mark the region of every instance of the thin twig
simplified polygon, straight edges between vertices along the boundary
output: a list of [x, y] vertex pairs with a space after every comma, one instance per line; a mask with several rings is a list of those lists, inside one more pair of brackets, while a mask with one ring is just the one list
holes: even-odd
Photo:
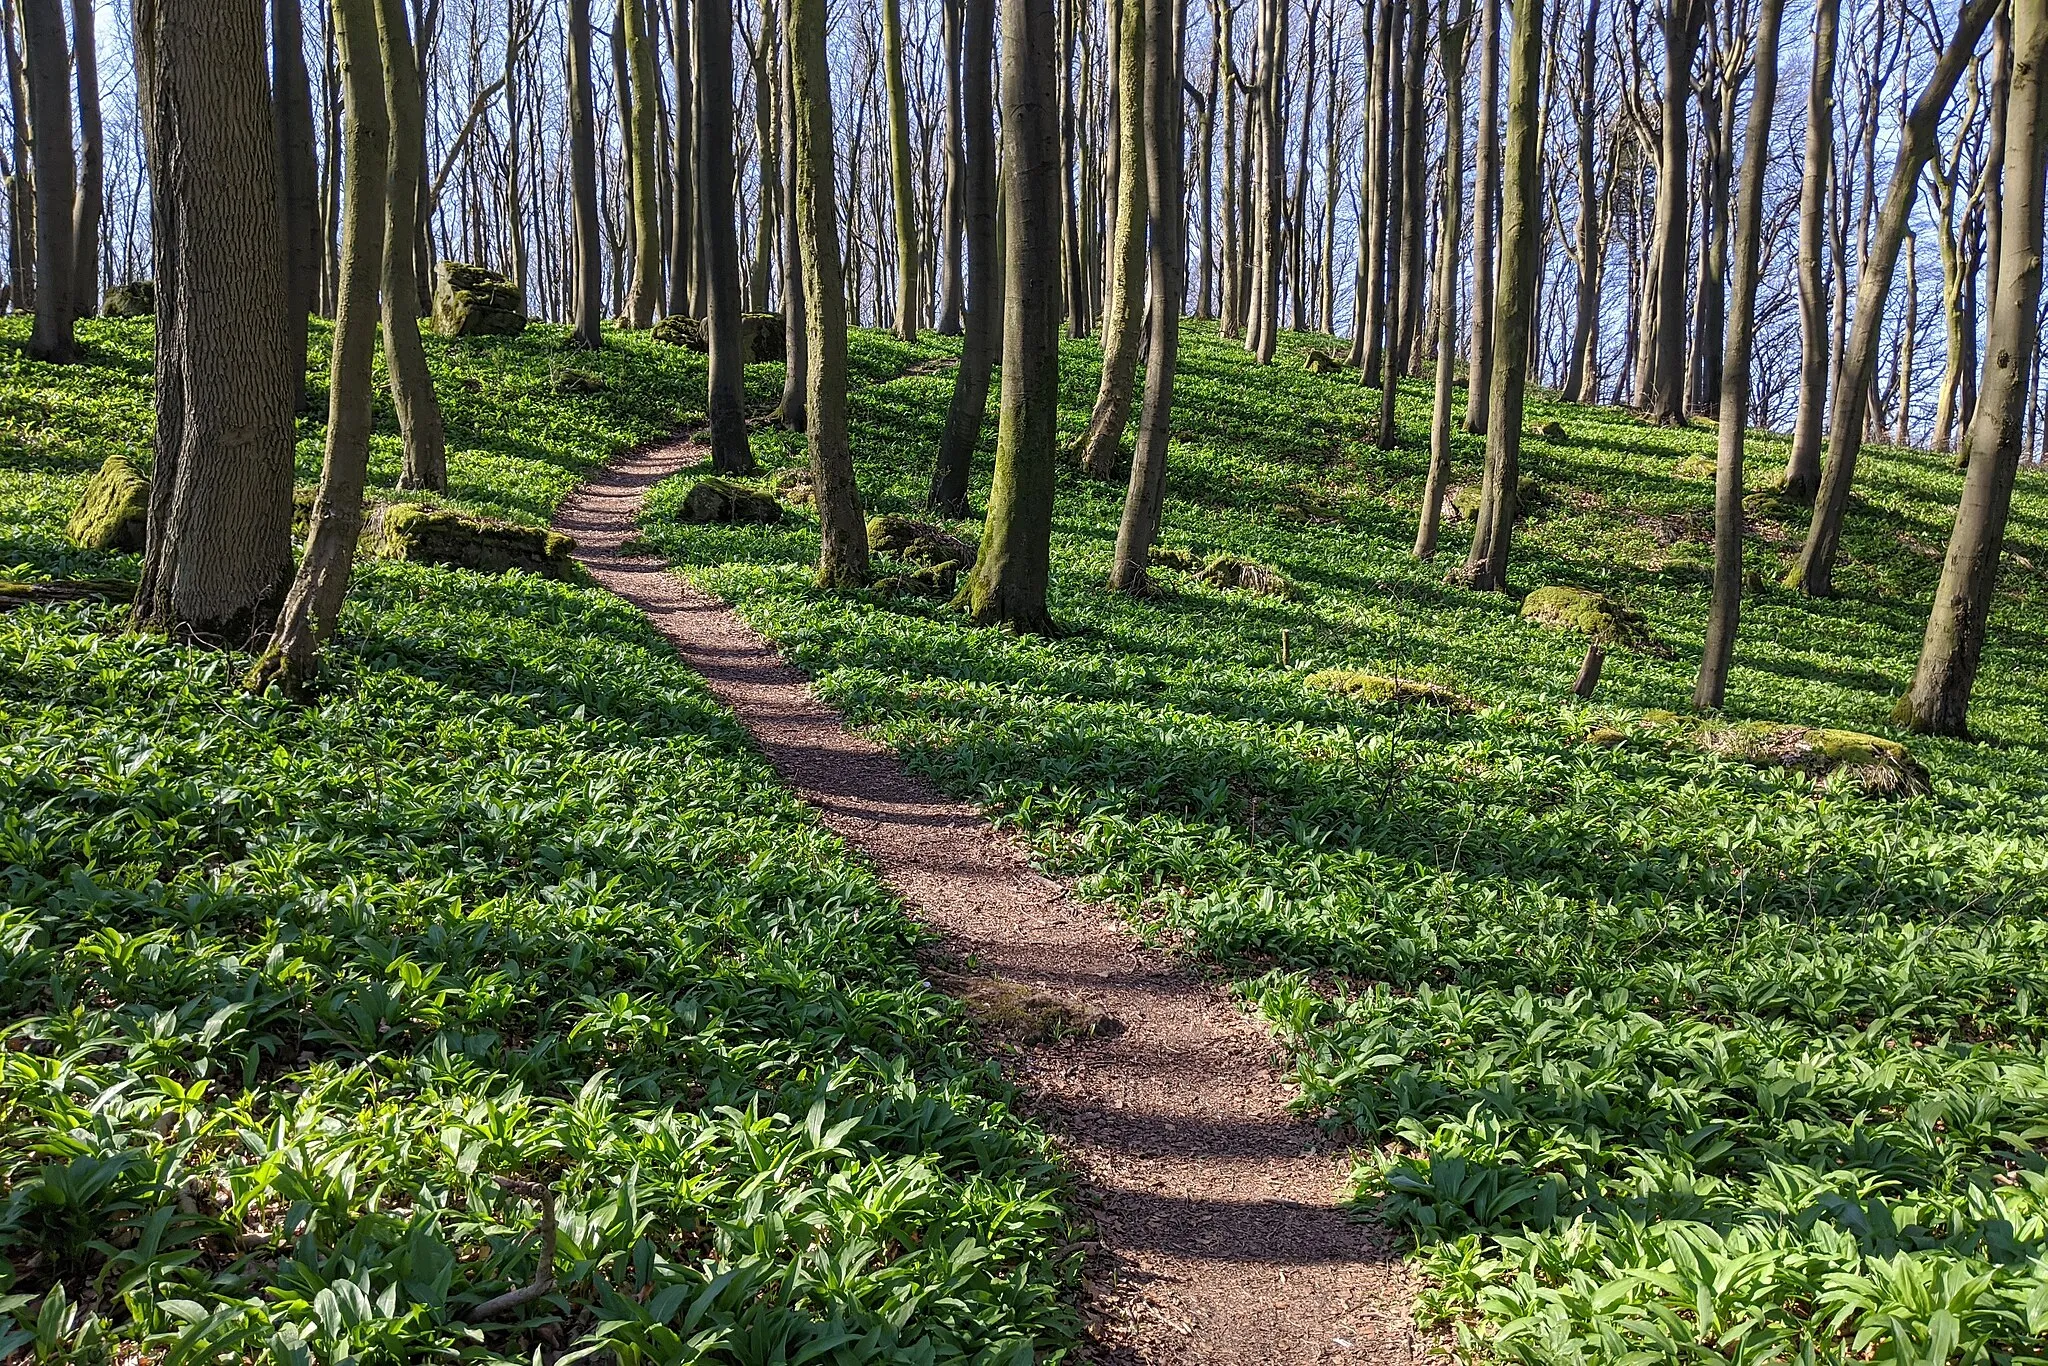
[[[540, 1245], [540, 1264], [534, 1281], [493, 1298], [475, 1307], [468, 1315], [469, 1322], [478, 1323], [528, 1303], [550, 1292], [554, 1286], [553, 1262], [556, 1248], [557, 1226], [553, 1190], [542, 1185], [537, 1189], [541, 1204]], [[515, 1193], [530, 1194], [536, 1190], [535, 1183], [506, 1178], [497, 1178], [500, 1186]]]

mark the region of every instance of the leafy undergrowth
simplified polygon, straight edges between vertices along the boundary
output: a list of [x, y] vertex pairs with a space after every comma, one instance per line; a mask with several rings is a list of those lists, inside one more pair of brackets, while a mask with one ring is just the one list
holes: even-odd
[[[778, 784], [738, 727], [637, 612], [590, 587], [396, 564], [365, 565], [326, 669], [334, 685], [315, 709], [249, 698], [236, 686], [247, 661], [124, 634], [113, 607], [23, 607], [0, 617], [0, 1356], [52, 1361], [619, 1361], [1015, 1363], [1065, 1342], [1066, 1226], [1048, 1148], [968, 1042], [958, 1008], [928, 986], [913, 954], [922, 936], [883, 887]], [[430, 345], [450, 407], [461, 502], [532, 519], [611, 448], [669, 427], [703, 392], [696, 361], [631, 338], [573, 362], [612, 381], [600, 394], [555, 397], [556, 329], [513, 343]], [[0, 497], [8, 553], [29, 575], [132, 570], [132, 558], [72, 556], [57, 544], [64, 507], [105, 451], [147, 442], [147, 327], [90, 324], [90, 367], [56, 373], [0, 351]], [[553, 1287], [475, 1323], [478, 1307], [537, 1278], [553, 1209]], [[0, 344], [17, 349], [25, 325], [7, 319]]]
[[[1520, 590], [1553, 583], [1606, 592], [1645, 616], [1657, 648], [1613, 651], [1595, 704], [1569, 695], [1586, 638], [1518, 618], [1515, 599], [1459, 590], [1407, 555], [1425, 471], [1426, 392], [1401, 394], [1403, 450], [1370, 447], [1374, 392], [1298, 369], [1308, 337], [1291, 337], [1271, 370], [1194, 324], [1184, 349], [1163, 544], [1273, 564], [1302, 590], [1294, 600], [1244, 595], [1161, 570], [1162, 597], [1139, 604], [1105, 591], [1122, 490], [1063, 472], [1053, 548], [1053, 642], [972, 629], [945, 604], [912, 595], [827, 596], [809, 586], [816, 521], [804, 510], [776, 528], [683, 527], [671, 520], [680, 482], [656, 491], [647, 536], [779, 642], [831, 699], [951, 792], [979, 800], [1024, 832], [1048, 864], [1124, 907], [1155, 936], [1225, 965], [1292, 1046], [1307, 1108], [1362, 1145], [1359, 1201], [1414, 1235], [1431, 1285], [1421, 1306], [1478, 1352], [1529, 1362], [2048, 1359], [2048, 574], [2048, 483], [2024, 475], [1974, 715], [1979, 743], [1912, 739], [1932, 792], [1867, 796], [1850, 777], [1750, 765], [1655, 712], [1687, 707], [1707, 616], [1713, 430], [1655, 430], [1620, 412], [1532, 401], [1524, 460], [1534, 484], [1512, 571]], [[1910, 673], [1961, 479], [1941, 456], [1868, 450], [1839, 575], [1845, 596], [1820, 604], [1774, 588], [1747, 600], [1727, 718], [1880, 732]], [[858, 336], [852, 350], [854, 443], [870, 512], [918, 512], [950, 383], [951, 344]], [[1769, 497], [1784, 443], [1753, 439], [1751, 569], [1773, 584], [1796, 550], [1805, 516]], [[1478, 712], [1354, 699], [1303, 686], [1332, 667], [1431, 684], [1490, 705]], [[1078, 436], [1094, 392], [1095, 347], [1068, 344], [1061, 429]], [[756, 436], [768, 473], [801, 457], [787, 436]], [[1478, 480], [1480, 443], [1460, 438], [1454, 483]], [[1461, 560], [1469, 524], [1449, 524], [1443, 560]]]

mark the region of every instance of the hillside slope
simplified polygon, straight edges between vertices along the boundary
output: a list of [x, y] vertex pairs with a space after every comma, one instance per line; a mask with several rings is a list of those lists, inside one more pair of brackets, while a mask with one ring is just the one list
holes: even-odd
[[[1724, 729], [1684, 719], [1707, 611], [1712, 429], [1655, 430], [1619, 412], [1534, 402], [1528, 425], [1558, 420], [1566, 435], [1524, 447], [1533, 513], [1517, 537], [1512, 580], [1606, 590], [1647, 619], [1650, 648], [1615, 650], [1591, 705], [1568, 692], [1586, 639], [1519, 619], [1516, 600], [1457, 589], [1407, 555], [1425, 463], [1425, 394], [1403, 390], [1403, 450], [1382, 455], [1366, 435], [1377, 397], [1345, 377], [1305, 374], [1296, 336], [1270, 370], [1193, 324], [1184, 351], [1163, 544], [1266, 562], [1299, 586], [1295, 599], [1251, 595], [1163, 569], [1160, 598], [1134, 603], [1104, 590], [1122, 490], [1064, 473], [1055, 517], [1053, 611], [1068, 632], [1050, 642], [973, 629], [942, 601], [903, 592], [833, 597], [810, 588], [816, 524], [801, 512], [780, 528], [693, 528], [673, 520], [686, 476], [650, 503], [646, 534], [813, 673], [822, 692], [950, 792], [979, 801], [1025, 832], [1047, 863], [1122, 906], [1152, 934], [1222, 964], [1291, 1044], [1308, 1107], [1361, 1147], [1360, 1201], [1414, 1234], [1436, 1286], [1423, 1305], [1514, 1360], [1597, 1361], [1738, 1354], [1743, 1359], [2039, 1359], [2048, 1320], [2048, 841], [2048, 481], [2025, 475], [1974, 716], [1980, 743], [1911, 739], [1932, 790], [1889, 794], [1854, 762], [1821, 779], [1811, 769], [1883, 755], [1835, 737], [1803, 770], [1750, 761], [1788, 753], [1784, 724], [1877, 733], [1909, 676], [1960, 477], [1938, 456], [1869, 450], [1845, 541], [1841, 599], [1817, 603], [1771, 588], [1745, 604]], [[870, 511], [917, 512], [949, 386], [949, 343], [855, 339], [854, 442]], [[1773, 584], [1805, 528], [1767, 496], [1783, 445], [1754, 441], [1752, 567]], [[1469, 710], [1363, 702], [1309, 685], [1327, 667], [1429, 682], [1483, 704]], [[1061, 427], [1078, 435], [1094, 392], [1094, 346], [1069, 343]], [[801, 447], [763, 431], [764, 487]], [[1459, 481], [1477, 480], [1479, 443], [1460, 439]], [[1443, 559], [1462, 555], [1463, 528], [1451, 525]]]

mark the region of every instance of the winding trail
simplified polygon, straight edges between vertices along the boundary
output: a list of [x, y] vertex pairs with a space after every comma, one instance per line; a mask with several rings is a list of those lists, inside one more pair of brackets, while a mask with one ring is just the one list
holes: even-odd
[[[942, 932], [956, 960], [1104, 1025], [1083, 1036], [1019, 1051], [1010, 1072], [1084, 1178], [1100, 1241], [1084, 1292], [1093, 1360], [1118, 1366], [1264, 1366], [1413, 1361], [1426, 1353], [1411, 1326], [1409, 1280], [1387, 1235], [1348, 1219], [1340, 1198], [1349, 1163], [1313, 1128], [1295, 1121], [1271, 1036], [1214, 988], [1165, 955], [1147, 949], [1105, 909], [1082, 902], [1032, 868], [1021, 850], [969, 807], [932, 795], [885, 749], [848, 731], [837, 713], [812, 695], [806, 679], [721, 603], [689, 586], [660, 559], [623, 553], [646, 489], [707, 452], [687, 437], [619, 456], [563, 502], [553, 526], [577, 538], [576, 556], [597, 582], [643, 611], [748, 729], [777, 772], [818, 810], [826, 825], [866, 855], [916, 914]], [[944, 985], [973, 994], [975, 979], [946, 979]]]

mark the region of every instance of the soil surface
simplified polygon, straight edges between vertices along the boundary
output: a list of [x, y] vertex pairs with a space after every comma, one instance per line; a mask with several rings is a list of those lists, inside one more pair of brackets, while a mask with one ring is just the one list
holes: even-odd
[[660, 559], [623, 553], [645, 490], [708, 452], [688, 437], [622, 455], [564, 502], [553, 525], [577, 539], [576, 556], [597, 582], [642, 610], [751, 732], [766, 758], [837, 834], [861, 851], [916, 914], [944, 934], [953, 969], [934, 980], [966, 1001], [994, 1036], [1012, 1034], [1011, 1073], [1081, 1175], [1099, 1241], [1084, 1294], [1091, 1359], [1120, 1366], [1305, 1366], [1309, 1363], [1407, 1362], [1427, 1354], [1410, 1323], [1411, 1285], [1388, 1234], [1350, 1219], [1340, 1200], [1349, 1163], [1319, 1131], [1294, 1119], [1273, 1038], [1218, 990], [1169, 956], [1145, 948], [1115, 916], [1036, 872], [1021, 849], [970, 807], [933, 795], [886, 749], [851, 732], [799, 674], [722, 603], [688, 585]]

